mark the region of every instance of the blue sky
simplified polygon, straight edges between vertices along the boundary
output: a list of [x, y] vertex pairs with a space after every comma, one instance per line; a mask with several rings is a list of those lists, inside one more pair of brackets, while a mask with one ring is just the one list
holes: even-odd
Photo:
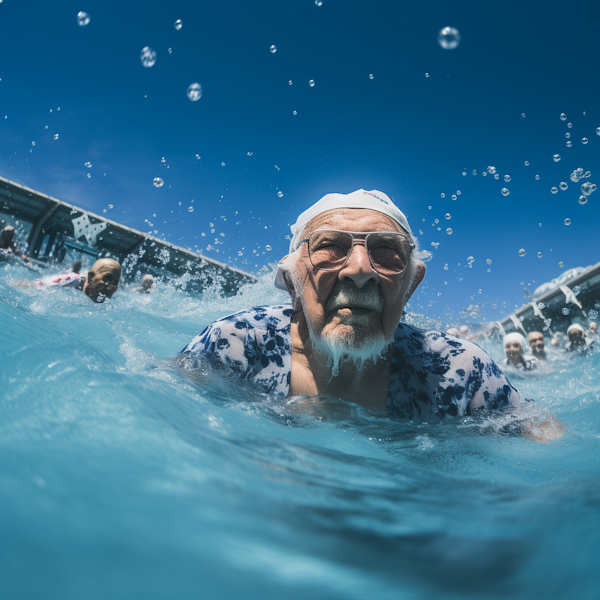
[[[300, 212], [327, 192], [377, 188], [391, 196], [406, 213], [424, 248], [433, 252], [425, 282], [412, 306], [437, 317], [477, 303], [482, 317], [493, 320], [523, 301], [522, 282], [531, 290], [568, 268], [600, 261], [598, 237], [600, 190], [583, 207], [578, 201], [580, 190], [568, 177], [578, 166], [593, 173], [588, 181], [600, 185], [600, 114], [597, 42], [600, 4], [591, 2], [417, 2], [337, 0], [286, 0], [254, 2], [101, 2], [94, 0], [53, 3], [4, 1], [0, 5], [2, 24], [0, 80], [0, 173], [6, 177], [111, 218], [253, 272], [286, 253], [288, 226]], [[459, 29], [462, 43], [452, 51], [437, 44], [437, 32], [446, 25]], [[143, 68], [139, 52], [147, 45], [158, 54], [154, 67]], [[204, 93], [197, 103], [186, 98], [187, 86], [199, 82]], [[76, 18], [80, 10], [90, 13], [90, 24], [79, 28]], [[490, 164], [495, 166], [502, 179], [481, 175]], [[569, 188], [554, 195], [549, 190], [564, 180]], [[159, 189], [151, 184], [156, 176], [166, 183]]]

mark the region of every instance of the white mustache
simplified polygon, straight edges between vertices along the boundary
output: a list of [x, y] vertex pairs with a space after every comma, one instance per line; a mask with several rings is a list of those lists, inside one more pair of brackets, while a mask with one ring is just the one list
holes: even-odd
[[380, 314], [382, 313], [384, 302], [379, 288], [375, 286], [370, 286], [366, 288], [347, 287], [339, 285], [335, 287], [331, 297], [327, 303], [326, 308], [327, 311], [332, 311], [342, 307], [357, 308], [372, 310]]

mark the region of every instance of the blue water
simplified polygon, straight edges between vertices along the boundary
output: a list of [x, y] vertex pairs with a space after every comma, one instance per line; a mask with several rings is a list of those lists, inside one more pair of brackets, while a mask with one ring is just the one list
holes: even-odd
[[[20, 265], [4, 265], [0, 271], [1, 380], [0, 385], [0, 576], [3, 598], [335, 598], [598, 598], [600, 546], [600, 354], [568, 361], [548, 376], [512, 379], [536, 404], [536, 412], [551, 411], [568, 429], [562, 438], [546, 445], [504, 433], [502, 419], [468, 418], [421, 423], [401, 422], [330, 398], [303, 410], [285, 401], [222, 388], [200, 388], [182, 377], [170, 361], [189, 340], [214, 319], [247, 306], [284, 300], [272, 287], [270, 275], [228, 300], [211, 289], [201, 297], [188, 296], [173, 285], [161, 285], [148, 297], [124, 291], [103, 305], [93, 305], [82, 293], [15, 288], [8, 284], [34, 276]], [[489, 346], [494, 358], [501, 358], [501, 347]]]

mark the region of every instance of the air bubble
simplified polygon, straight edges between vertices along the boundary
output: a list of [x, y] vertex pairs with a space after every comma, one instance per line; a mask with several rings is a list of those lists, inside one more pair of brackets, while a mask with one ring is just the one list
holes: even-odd
[[525, 115], [527, 114], [523, 113], [521, 114], [522, 118], [525, 118], [527, 116]]
[[569, 185], [565, 182], [561, 182], [559, 185], [560, 189], [563, 191], [567, 190], [568, 186]]
[[562, 310], [562, 314], [566, 316], [569, 315], [570, 311], [570, 309], [566, 307], [565, 306]]
[[529, 161], [525, 161], [524, 164], [525, 166], [529, 166], [530, 162], [529, 164]]
[[561, 269], [564, 265], [565, 264], [561, 261], [560, 262], [559, 260], [558, 265]]
[[83, 165], [87, 168], [92, 168], [92, 163], [88, 161]]
[[162, 187], [164, 184], [163, 178], [157, 177], [153, 179], [153, 185], [158, 188]]
[[192, 213], [194, 211], [194, 207], [190, 206], [188, 208], [188, 212]]
[[575, 182], [575, 183], [579, 181], [580, 179], [584, 177], [584, 172], [582, 168], [576, 168], [570, 176], [571, 181]]
[[315, 5], [319, 7], [322, 6], [323, 2], [322, 0], [315, 0]]
[[570, 218], [566, 218], [564, 221], [564, 225], [567, 226], [569, 226], [571, 224], [571, 220]]
[[587, 203], [588, 199], [585, 195], [581, 195], [579, 198], [579, 203], [580, 205], [584, 205]]
[[200, 99], [202, 95], [202, 86], [198, 83], [193, 83], [188, 86], [187, 93], [188, 98], [192, 101], [196, 101]]
[[584, 144], [584, 145], [588, 143], [588, 138], [584, 137], [583, 139], [582, 137], [582, 144]]
[[567, 126], [568, 128], [572, 128], [572, 123], [568, 123]]
[[539, 174], [535, 176], [535, 179], [537, 180], [541, 179], [540, 178]]
[[498, 173], [495, 173], [494, 175], [494, 179], [497, 180], [499, 180], [500, 177]]
[[275, 53], [277, 52], [277, 49], [275, 45], [271, 45], [270, 50], [270, 52], [274, 54]]
[[505, 175], [504, 177], [504, 181], [507, 182], [507, 183], [511, 181], [511, 176], [509, 175]]
[[178, 19], [174, 24], [174, 28], [179, 31], [182, 27], [182, 23], [181, 19]]
[[55, 139], [53, 140], [58, 140], [59, 138], [59, 134], [54, 134], [53, 138]]
[[525, 256], [526, 252], [525, 249], [520, 249], [518, 252], [519, 256], [521, 257]]
[[554, 186], [555, 187], [552, 187], [550, 191], [551, 191], [552, 194], [556, 194], [558, 192], [558, 188]]
[[568, 139], [570, 138], [570, 133], [568, 132], [566, 133], [565, 134], [565, 138]]
[[496, 173], [496, 168], [493, 166], [488, 166], [487, 169], [488, 172], [493, 175], [494, 174]]
[[311, 79], [310, 81], [309, 79], [309, 85], [310, 87], [314, 87], [315, 83], [315, 81]]
[[84, 26], [88, 25], [90, 21], [90, 17], [89, 14], [83, 11], [80, 11], [77, 15], [77, 21], [78, 25], [83, 27]]
[[425, 73], [425, 77], [428, 78], [429, 77], [429, 73]]
[[369, 74], [369, 79], [372, 80], [374, 79], [374, 75], [373, 74]]
[[595, 321], [598, 317], [598, 311], [591, 309], [590, 309], [588, 313], [588, 318], [591, 320]]
[[588, 182], [584, 182], [581, 186], [580, 190], [583, 195], [588, 196], [596, 190], [596, 185]]
[[567, 119], [567, 115], [565, 113], [561, 113], [560, 118], [563, 122], [564, 121]]
[[572, 143], [571, 141], [567, 141], [566, 144], [566, 146], [570, 148], [571, 146], [572, 148]]
[[109, 204], [107, 208], [109, 209], [113, 209], [113, 205], [111, 204]]
[[452, 197], [451, 197], [453, 201], [456, 201], [457, 199], [457, 195], [452, 195]]
[[451, 50], [455, 48], [459, 45], [460, 41], [460, 34], [458, 30], [452, 27], [445, 27], [439, 31], [437, 39], [438, 39], [438, 42], [442, 48]]
[[600, 127], [599, 127], [597, 128], [596, 129], [596, 134], [600, 136]]
[[553, 154], [553, 161], [555, 162], [559, 162], [561, 160], [561, 156], [559, 154], [555, 154], [554, 156]]
[[501, 192], [503, 196], [508, 196], [510, 193], [510, 191], [506, 188], [502, 188]]
[[87, 178], [91, 178], [91, 173], [87, 173]]
[[466, 176], [467, 174], [467, 173], [463, 171], [462, 174], [462, 176]]
[[441, 193], [441, 198], [445, 198], [445, 193]]
[[142, 49], [140, 55], [140, 59], [144, 67], [147, 68], [153, 67], [156, 61], [156, 52], [151, 49], [151, 48], [147, 46]]
[[448, 228], [447, 227], [446, 232], [448, 235], [452, 235], [453, 231], [452, 228]]
[[486, 263], [489, 265], [493, 264], [492, 263], [492, 259], [488, 259], [490, 258], [486, 259]]
[[283, 192], [279, 191], [277, 194], [277, 196], [281, 198], [282, 196], [283, 198]]

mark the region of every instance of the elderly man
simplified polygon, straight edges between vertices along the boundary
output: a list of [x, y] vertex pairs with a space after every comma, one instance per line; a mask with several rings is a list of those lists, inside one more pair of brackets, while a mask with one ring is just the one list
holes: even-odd
[[257, 307], [230, 315], [211, 324], [183, 349], [179, 361], [185, 369], [206, 373], [207, 367], [250, 381], [261, 390], [287, 396], [334, 396], [369, 408], [388, 409], [403, 417], [437, 414], [463, 415], [480, 408], [506, 408], [520, 405], [520, 396], [485, 352], [475, 345], [436, 331], [425, 332], [400, 321], [405, 305], [424, 277], [426, 266], [415, 257], [415, 242], [405, 215], [382, 192], [359, 190], [350, 194], [328, 194], [301, 215], [293, 226], [290, 253], [279, 264], [276, 286], [289, 290], [291, 305]]
[[547, 360], [547, 355], [545, 351], [545, 343], [543, 333], [535, 331], [528, 334], [528, 339], [531, 350], [532, 355], [539, 360]]
[[85, 276], [72, 272], [55, 276], [51, 276], [33, 282], [33, 286], [46, 287], [58, 287], [73, 288], [81, 290], [95, 303], [102, 303], [106, 298], [111, 298], [117, 289], [120, 280], [121, 272], [121, 266], [117, 261], [109, 258], [104, 258], [96, 261]]

